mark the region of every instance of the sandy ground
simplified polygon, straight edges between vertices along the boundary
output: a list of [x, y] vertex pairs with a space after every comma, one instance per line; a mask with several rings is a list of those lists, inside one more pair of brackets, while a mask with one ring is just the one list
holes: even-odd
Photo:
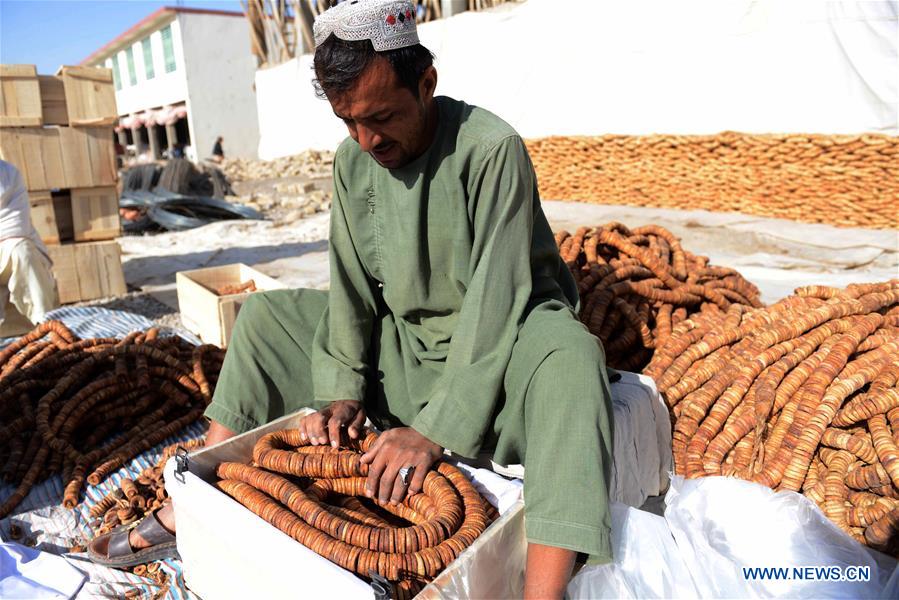
[[[593, 225], [616, 220], [631, 226], [653, 223], [665, 226], [681, 237], [684, 247], [694, 253], [708, 255], [713, 263], [736, 268], [761, 288], [764, 302], [774, 301], [790, 293], [797, 286], [821, 283], [840, 286], [853, 282], [873, 281], [899, 277], [899, 231], [850, 229], [755, 217], [739, 214], [544, 201], [543, 207], [552, 228], [574, 230], [581, 225]], [[325, 212], [291, 222], [255, 221], [220, 222], [189, 231], [120, 238], [126, 280], [132, 293], [125, 297], [91, 303], [138, 313], [164, 325], [177, 326], [180, 322], [175, 284], [175, 272], [242, 262], [293, 287], [327, 288], [329, 280], [327, 256], [329, 213]]]

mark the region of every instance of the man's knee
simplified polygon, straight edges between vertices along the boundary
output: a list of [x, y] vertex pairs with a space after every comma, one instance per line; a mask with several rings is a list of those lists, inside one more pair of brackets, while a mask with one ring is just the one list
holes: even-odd
[[558, 351], [572, 364], [581, 363], [588, 365], [594, 365], [598, 368], [605, 367], [605, 359], [603, 350], [600, 341], [594, 336], [584, 329], [570, 334]]
[[557, 353], [573, 362], [589, 361], [598, 364], [604, 364], [604, 354], [598, 339], [589, 332], [573, 315], [569, 309], [561, 307], [556, 309], [534, 310], [527, 318], [520, 332], [517, 345], [522, 357], [545, 357], [552, 353]]
[[[237, 318], [236, 329], [240, 331], [240, 336], [252, 336], [263, 331], [270, 331], [269, 322], [274, 318], [272, 301], [274, 297], [290, 290], [275, 290], [271, 291], [253, 293], [242, 303]], [[234, 335], [238, 335], [237, 330]]]
[[566, 328], [565, 332], [559, 332], [560, 335], [546, 339], [545, 359], [541, 364], [541, 370], [550, 369], [556, 378], [575, 379], [580, 379], [588, 376], [592, 373], [604, 370], [605, 366], [604, 352], [598, 339], [585, 330]]
[[251, 322], [257, 322], [267, 317], [270, 313], [270, 302], [266, 295], [273, 293], [273, 292], [252, 293], [242, 304], [238, 315], [238, 319]]

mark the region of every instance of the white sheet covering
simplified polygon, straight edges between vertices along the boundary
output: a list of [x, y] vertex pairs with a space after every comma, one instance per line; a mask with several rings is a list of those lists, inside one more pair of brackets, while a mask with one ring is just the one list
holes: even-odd
[[[437, 55], [438, 92], [489, 109], [508, 121], [525, 138], [559, 135], [643, 134], [660, 133], [705, 134], [729, 130], [757, 133], [788, 132], [837, 133], [879, 132], [895, 135], [899, 129], [897, 98], [899, 19], [896, 1], [752, 0], [669, 2], [663, 0], [620, 2], [529, 0], [488, 11], [462, 14], [419, 26], [421, 42]], [[347, 134], [345, 126], [333, 115], [327, 102], [314, 97], [310, 54], [276, 67], [257, 71], [256, 85], [260, 130], [259, 158], [272, 159], [310, 149], [333, 149]]]
[[50, 599], [57, 600], [72, 598], [78, 591], [86, 578], [84, 574], [60, 557], [15, 543], [0, 543], [0, 598], [7, 600], [21, 599], [36, 600]]

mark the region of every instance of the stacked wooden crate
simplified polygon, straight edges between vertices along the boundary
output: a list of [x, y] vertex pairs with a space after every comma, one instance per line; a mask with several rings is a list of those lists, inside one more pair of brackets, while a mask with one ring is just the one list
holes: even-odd
[[120, 227], [113, 125], [117, 119], [114, 88], [110, 69], [62, 66], [55, 76], [37, 75], [34, 65], [0, 65], [0, 158], [14, 164], [21, 172], [29, 192], [33, 223], [47, 246], [54, 264], [61, 302], [67, 303], [123, 294], [126, 290], [121, 264], [121, 249], [114, 239], [120, 235]]

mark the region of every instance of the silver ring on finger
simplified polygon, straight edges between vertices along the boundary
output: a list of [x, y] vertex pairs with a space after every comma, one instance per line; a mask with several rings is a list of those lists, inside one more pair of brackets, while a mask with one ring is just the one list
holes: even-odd
[[400, 469], [398, 473], [400, 477], [403, 486], [407, 487], [409, 483], [409, 479], [415, 468], [414, 466], [407, 466]]

